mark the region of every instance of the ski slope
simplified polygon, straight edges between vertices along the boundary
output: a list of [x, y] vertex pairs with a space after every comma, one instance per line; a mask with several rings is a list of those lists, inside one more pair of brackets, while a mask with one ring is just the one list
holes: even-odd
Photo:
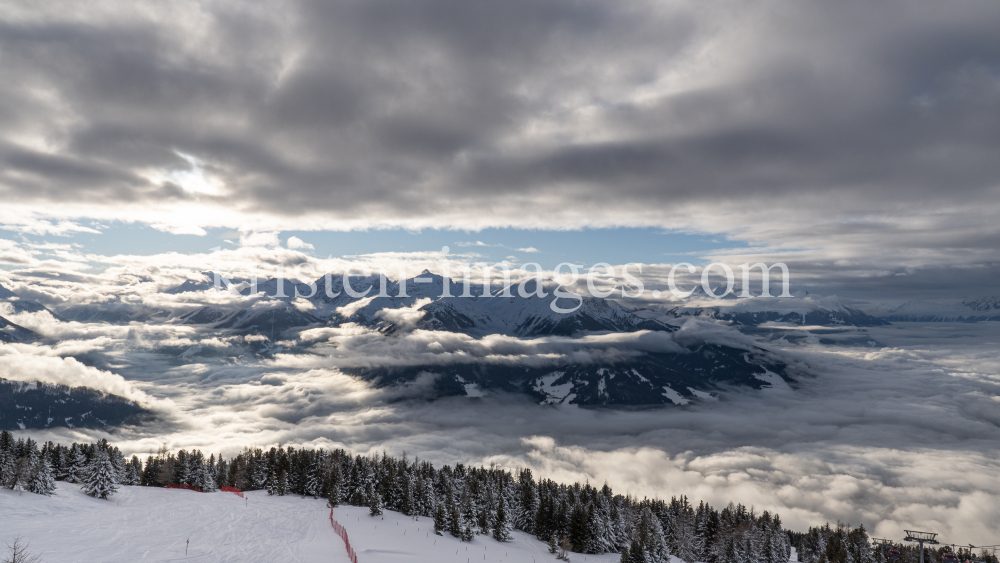
[[[347, 529], [351, 543], [356, 551], [359, 563], [558, 563], [555, 555], [548, 553], [547, 544], [522, 531], [513, 531], [513, 541], [501, 543], [487, 536], [477, 535], [472, 542], [463, 542], [447, 533], [437, 537], [433, 531], [433, 519], [424, 517], [415, 519], [396, 512], [387, 511], [380, 517], [371, 517], [367, 508], [347, 506], [340, 506], [334, 510], [334, 518]], [[570, 558], [573, 563], [619, 563], [621, 558], [619, 554], [588, 555], [571, 553]]]
[[[329, 525], [330, 510], [324, 500], [293, 496], [275, 497], [260, 491], [246, 492], [246, 501], [229, 492], [201, 493], [186, 490], [122, 486], [110, 500], [94, 499], [83, 494], [76, 486], [60, 482], [55, 494], [49, 497], [0, 489], [0, 542], [11, 543], [18, 534], [30, 544], [30, 553], [41, 556], [41, 563], [90, 563], [161, 562], [174, 561], [252, 563], [348, 563], [344, 543]], [[513, 541], [501, 543], [481, 534], [467, 544], [449, 535], [435, 536], [431, 518], [416, 519], [391, 511], [373, 519], [364, 507], [341, 506], [334, 510], [334, 517], [346, 528], [360, 563], [506, 563], [555, 563], [557, 558], [547, 552], [547, 545], [522, 532], [515, 531]], [[571, 554], [573, 563], [618, 563], [619, 554], [588, 555]], [[186, 540], [191, 540], [185, 557]]]
[[[348, 562], [343, 542], [330, 528], [328, 509], [323, 500], [294, 497], [269, 497], [263, 491], [250, 493], [246, 501], [229, 492], [205, 493], [183, 490], [123, 486], [108, 501], [85, 496], [75, 485], [59, 483], [56, 493], [51, 497], [0, 489], [0, 542], [10, 543], [19, 535], [30, 544], [30, 552], [40, 556], [42, 563], [69, 562], [105, 563], [188, 561], [203, 563], [227, 562], [238, 563]], [[185, 548], [188, 538], [190, 543], [186, 557]]]

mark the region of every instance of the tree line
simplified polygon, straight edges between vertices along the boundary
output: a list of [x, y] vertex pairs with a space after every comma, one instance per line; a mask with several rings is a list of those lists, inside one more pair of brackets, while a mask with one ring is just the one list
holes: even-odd
[[[479, 535], [488, 535], [499, 541], [508, 541], [516, 528], [549, 543], [549, 551], [568, 561], [568, 553], [620, 553], [622, 563], [665, 563], [668, 553], [690, 563], [787, 563], [791, 547], [796, 547], [801, 563], [919, 563], [919, 549], [913, 544], [874, 544], [865, 528], [846, 525], [812, 527], [805, 534], [783, 530], [779, 516], [731, 503], [720, 511], [701, 501], [696, 506], [683, 496], [668, 501], [615, 494], [607, 484], [598, 489], [588, 483], [565, 484], [534, 477], [529, 468], [513, 471], [499, 467], [435, 466], [426, 461], [383, 455], [359, 456], [340, 449], [329, 451], [289, 447], [247, 448], [231, 459], [204, 454], [198, 450], [171, 452], [164, 447], [142, 461], [137, 455], [127, 459], [107, 441], [66, 446], [49, 442], [41, 445], [29, 438], [15, 438], [6, 431], [0, 432], [0, 486], [51, 495], [57, 480], [80, 485], [89, 495], [108, 499], [120, 485], [155, 486], [186, 485], [210, 492], [225, 486], [246, 490], [264, 490], [270, 495], [296, 495], [326, 499], [331, 506], [343, 504], [367, 507], [373, 516], [388, 510], [433, 519], [435, 531], [469, 541]], [[1000, 563], [993, 551], [974, 554], [963, 548], [953, 552], [962, 560]], [[942, 563], [949, 547], [925, 548], [925, 563]], [[899, 560], [890, 558], [890, 549], [900, 552]]]
[[0, 438], [0, 467], [4, 485], [50, 495], [57, 481], [81, 484], [88, 493], [105, 499], [115, 492], [117, 485], [157, 486], [186, 485], [212, 492], [225, 485], [245, 490], [266, 490], [269, 495], [300, 495], [326, 499], [331, 506], [346, 504], [367, 507], [373, 516], [389, 510], [433, 519], [435, 531], [469, 541], [478, 535], [488, 535], [499, 541], [509, 541], [513, 530], [521, 530], [549, 543], [550, 551], [565, 559], [569, 553], [620, 553], [622, 563], [664, 563], [669, 553], [690, 562], [721, 563], [787, 563], [790, 542], [777, 515], [731, 504], [719, 511], [703, 502], [695, 506], [685, 496], [668, 501], [615, 494], [608, 485], [597, 488], [588, 483], [565, 484], [534, 477], [529, 469], [513, 471], [497, 467], [444, 466], [436, 469], [430, 462], [403, 457], [353, 455], [342, 449], [330, 451], [289, 447], [247, 448], [230, 460], [196, 450], [171, 452], [164, 448], [142, 460], [137, 456], [127, 459], [105, 440], [92, 444], [38, 444], [29, 438], [14, 439], [5, 431]]
[[138, 473], [142, 466], [138, 458], [133, 456], [132, 460], [126, 460], [118, 448], [111, 446], [105, 439], [93, 444], [73, 444], [67, 447], [49, 442], [39, 447], [38, 443], [30, 438], [20, 438], [15, 440], [9, 431], [0, 431], [0, 486], [12, 490], [25, 490], [36, 494], [51, 495], [55, 489], [55, 481], [63, 481], [79, 485], [88, 495], [108, 499], [117, 489], [117, 485], [139, 485]]
[[[853, 528], [849, 525], [839, 523], [835, 528], [828, 524], [817, 527], [810, 527], [806, 533], [788, 532], [791, 543], [796, 548], [799, 560], [803, 563], [920, 563], [920, 550], [918, 545], [889, 542], [873, 542], [863, 525]], [[953, 553], [961, 562], [970, 561], [980, 561], [984, 563], [1000, 563], [994, 551], [982, 550], [977, 554], [966, 548], [953, 549], [951, 545], [936, 547], [928, 544], [924, 549], [924, 563], [943, 563], [945, 553]], [[893, 558], [892, 550], [898, 552], [898, 559]]]

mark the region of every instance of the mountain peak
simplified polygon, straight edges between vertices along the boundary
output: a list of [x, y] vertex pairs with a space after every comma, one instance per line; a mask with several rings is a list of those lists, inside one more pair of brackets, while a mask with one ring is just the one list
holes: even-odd
[[14, 293], [5, 287], [0, 283], [0, 299], [4, 299], [17, 298], [18, 296]]

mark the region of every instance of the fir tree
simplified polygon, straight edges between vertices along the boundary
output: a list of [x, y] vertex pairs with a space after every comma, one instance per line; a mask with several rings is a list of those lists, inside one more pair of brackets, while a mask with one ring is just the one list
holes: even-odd
[[94, 454], [93, 458], [86, 471], [86, 480], [83, 485], [83, 488], [88, 495], [103, 499], [108, 499], [113, 493], [117, 491], [114, 467], [107, 452], [101, 448], [97, 448]]
[[329, 506], [336, 507], [340, 505], [341, 501], [341, 492], [342, 482], [341, 473], [339, 465], [335, 465], [328, 474], [324, 488], [326, 492], [326, 497]]
[[629, 563], [647, 563], [646, 554], [637, 540], [633, 540], [630, 547], [626, 551], [630, 556]]
[[383, 502], [380, 493], [372, 487], [369, 497], [369, 512], [372, 517], [383, 515]]
[[466, 520], [462, 528], [460, 536], [461, 541], [466, 542], [471, 542], [475, 537], [475, 532], [472, 526], [471, 522]]
[[434, 514], [434, 527], [436, 535], [443, 535], [442, 532], [448, 529], [448, 519], [445, 507], [443, 504], [439, 504], [436, 508]]
[[75, 442], [71, 447], [69, 457], [66, 482], [82, 484], [86, 476], [87, 464], [86, 456]]
[[464, 525], [462, 516], [454, 496], [454, 486], [449, 484], [446, 501], [446, 507], [448, 518], [448, 532], [455, 537], [461, 538]]
[[304, 491], [304, 496], [311, 496], [315, 498], [319, 497], [323, 484], [322, 473], [321, 456], [317, 454], [308, 466], [305, 482]]
[[276, 485], [275, 490], [277, 495], [282, 496], [289, 494], [289, 485], [287, 472], [283, 469], [281, 469], [278, 474], [276, 480]]
[[55, 489], [55, 483], [52, 471], [48, 459], [44, 456], [40, 456], [35, 462], [31, 472], [31, 477], [28, 486], [28, 490], [33, 493], [45, 495], [51, 495]]
[[507, 511], [504, 495], [500, 494], [496, 514], [493, 525], [493, 537], [496, 541], [501, 542], [510, 541], [512, 532], [512, 523]]

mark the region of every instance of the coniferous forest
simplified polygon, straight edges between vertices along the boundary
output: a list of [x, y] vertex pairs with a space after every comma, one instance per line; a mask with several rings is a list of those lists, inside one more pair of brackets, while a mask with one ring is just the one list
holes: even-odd
[[[841, 524], [834, 528], [828, 525], [812, 527], [806, 533], [788, 532], [791, 542], [797, 550], [799, 560], [803, 563], [920, 563], [920, 553], [917, 545], [892, 542], [874, 541], [869, 536], [863, 525], [856, 528]], [[943, 563], [945, 553], [953, 553], [959, 561], [979, 561], [983, 563], [999, 563], [995, 552], [982, 550], [977, 554], [966, 548], [952, 549], [956, 546], [943, 545], [937, 546], [930, 545], [925, 546], [924, 559], [925, 563]], [[891, 551], [899, 552], [899, 559], [890, 559]]]
[[[565, 559], [568, 553], [620, 553], [622, 563], [658, 563], [667, 561], [668, 553], [690, 563], [787, 563], [791, 546], [797, 547], [802, 563], [886, 563], [885, 549], [874, 545], [863, 527], [813, 527], [806, 534], [784, 531], [779, 516], [732, 503], [719, 511], [703, 502], [694, 505], [684, 496], [666, 501], [615, 494], [607, 485], [597, 488], [588, 483], [567, 484], [535, 478], [530, 470], [457, 466], [435, 467], [429, 462], [404, 457], [352, 455], [344, 450], [324, 451], [289, 447], [247, 448], [231, 459], [184, 450], [173, 453], [164, 448], [142, 461], [137, 455], [128, 459], [107, 441], [66, 446], [50, 442], [40, 445], [29, 438], [14, 439], [8, 431], [0, 432], [0, 486], [51, 495], [58, 481], [79, 485], [88, 495], [108, 499], [120, 485], [193, 487], [207, 492], [226, 486], [246, 490], [265, 490], [272, 495], [294, 495], [324, 498], [333, 506], [344, 504], [367, 507], [373, 516], [388, 510], [433, 519], [435, 531], [469, 541], [477, 535], [488, 535], [498, 541], [509, 541], [513, 529], [524, 531], [549, 544], [549, 551]], [[896, 545], [903, 554], [902, 563], [919, 562], [915, 549]], [[991, 554], [981, 554], [984, 563], [999, 563]], [[931, 553], [927, 563], [941, 562]]]

